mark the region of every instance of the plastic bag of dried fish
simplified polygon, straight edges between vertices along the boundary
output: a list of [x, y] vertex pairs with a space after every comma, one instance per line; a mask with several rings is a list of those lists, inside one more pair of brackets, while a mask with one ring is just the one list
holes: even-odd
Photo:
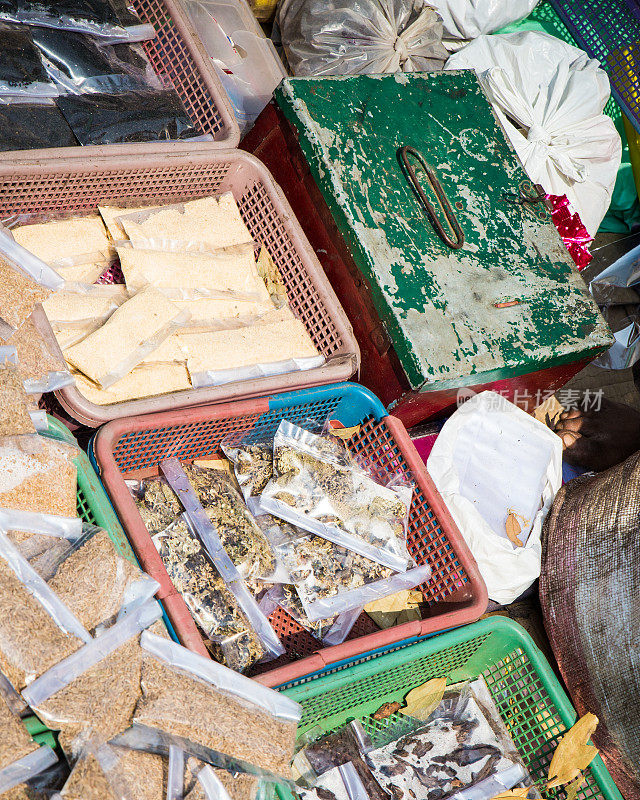
[[[518, 785], [531, 786], [532, 781], [511, 740], [506, 743], [502, 735], [498, 735], [483, 712], [483, 708], [472, 690], [463, 695], [463, 702], [455, 700], [455, 688], [449, 691], [450, 703], [442, 704], [426, 723], [406, 716], [385, 728], [367, 732], [360, 726], [362, 748], [365, 760], [377, 782], [395, 800], [407, 800], [419, 795], [427, 800], [461, 799], [468, 796], [468, 790], [472, 787], [475, 800], [487, 800]], [[464, 685], [461, 690], [465, 693], [468, 685]]]
[[299, 528], [270, 514], [257, 517], [258, 523], [269, 539], [278, 560], [287, 574], [287, 581], [294, 585], [305, 613], [311, 622], [350, 612], [374, 600], [391, 595], [403, 589], [411, 589], [429, 579], [431, 571], [428, 565], [421, 565], [399, 573], [348, 549]]
[[245, 671], [253, 664], [265, 657], [266, 651], [235, 598], [213, 565], [203, 544], [192, 530], [184, 516], [180, 516], [152, 538], [175, 589], [181, 594], [195, 621], [208, 641], [207, 645], [215, 659], [239, 672]]
[[[214, 525], [226, 551], [244, 579], [272, 581], [277, 565], [269, 541], [246, 508], [229, 474], [221, 470], [184, 464], [183, 468], [192, 487], [207, 516]], [[150, 534], [154, 535], [165, 530], [182, 513], [182, 506], [175, 493], [164, 477], [158, 476], [137, 481], [129, 480], [128, 484], [142, 518]]]
[[77, 755], [84, 742], [93, 736], [99, 736], [106, 740], [118, 734], [130, 726], [139, 697], [142, 653], [139, 643], [140, 633], [161, 619], [162, 613], [157, 601], [150, 601], [133, 611], [94, 640], [43, 674], [23, 691], [23, 697], [47, 726], [60, 732], [59, 741], [67, 755]]
[[412, 491], [409, 486], [400, 484], [384, 486], [373, 479], [365, 470], [350, 459], [346, 449], [340, 449], [333, 437], [313, 434], [283, 419], [274, 438], [274, 476], [261, 494], [261, 506], [264, 511], [284, 519], [308, 531], [397, 571], [405, 571], [413, 563], [406, 548], [406, 530]]
[[297, 792], [301, 800], [371, 800], [357, 771], [351, 761], [325, 772], [311, 788], [298, 787]]
[[77, 471], [73, 459], [79, 451], [76, 447], [35, 434], [0, 437], [0, 507], [4, 508], [54, 514], [69, 517], [77, 517], [76, 495], [77, 483]]
[[[224, 517], [222, 523], [216, 516], [212, 522], [202, 506], [190, 481], [177, 458], [171, 458], [161, 462], [160, 468], [184, 507], [189, 524], [204, 546], [212, 563], [258, 637], [265, 651], [265, 658], [273, 659], [284, 654], [285, 650], [268, 620], [259, 607], [254, 596], [248, 589], [242, 576], [223, 546], [221, 537], [218, 532], [219, 527], [226, 527], [229, 533], [228, 523]], [[243, 506], [245, 517], [259, 532], [258, 527], [247, 509]], [[237, 504], [242, 503], [239, 494], [235, 492], [236, 498], [233, 502]]]
[[78, 759], [60, 794], [61, 800], [161, 800], [164, 796], [164, 777], [165, 767], [161, 756], [111, 746], [98, 739], [91, 739], [84, 742]]
[[0, 669], [16, 690], [21, 690], [28, 683], [89, 641], [91, 637], [72, 612], [60, 599], [17, 550], [4, 531], [0, 530]]
[[303, 711], [298, 704], [286, 697], [209, 659], [193, 653], [178, 644], [145, 631], [140, 638], [144, 654], [141, 680], [142, 696], [136, 708], [133, 728], [113, 742], [167, 755], [171, 745], [179, 746], [188, 753], [214, 766], [273, 779], [291, 780], [290, 762], [293, 756], [297, 725]]

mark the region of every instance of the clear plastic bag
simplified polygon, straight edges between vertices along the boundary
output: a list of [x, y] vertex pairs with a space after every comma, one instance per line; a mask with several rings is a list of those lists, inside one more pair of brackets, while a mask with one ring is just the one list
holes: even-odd
[[260, 495], [273, 476], [273, 441], [256, 441], [250, 433], [246, 438], [231, 437], [223, 441], [221, 445], [223, 452], [233, 463], [235, 476], [240, 487], [246, 504], [250, 511], [257, 516], [260, 510]]
[[58, 98], [57, 105], [81, 145], [97, 145], [211, 138], [196, 128], [187, 114], [175, 89], [148, 90], [122, 92], [116, 95], [99, 92], [77, 95], [65, 95]]
[[145, 653], [142, 674], [142, 697], [135, 712], [134, 725], [156, 730], [167, 737], [164, 741], [169, 744], [172, 736], [187, 742], [185, 750], [195, 755], [192, 745], [207, 749], [212, 757], [203, 759], [217, 766], [234, 769], [234, 764], [244, 765], [240, 771], [290, 780], [290, 766], [298, 722], [302, 711], [299, 705], [282, 695], [213, 661], [193, 653], [175, 643], [146, 632], [141, 636], [141, 644]]
[[43, 303], [43, 308], [60, 348], [63, 350], [76, 344], [101, 327], [107, 320], [129, 297], [125, 287], [121, 285], [100, 285], [70, 284]]
[[283, 0], [278, 7], [277, 18], [287, 59], [294, 75], [301, 76], [346, 75], [350, 74], [429, 71], [442, 70], [448, 55], [442, 44], [442, 20], [425, 0], [334, 0], [327, 2], [320, 0]]
[[26, 395], [21, 374], [18, 365], [17, 353], [15, 347], [0, 347], [0, 436], [35, 433], [35, 428], [29, 412], [28, 399]]
[[140, 45], [107, 45], [86, 34], [42, 27], [32, 29], [33, 40], [40, 53], [47, 73], [62, 90], [76, 94], [102, 92], [113, 94], [134, 90], [159, 89], [161, 85]]
[[64, 352], [66, 360], [105, 389], [113, 385], [143, 361], [171, 335], [185, 325], [190, 315], [176, 307], [156, 289], [149, 286], [120, 306], [100, 329]]
[[162, 617], [162, 612], [157, 602], [149, 601], [133, 611], [98, 637], [43, 674], [23, 691], [23, 697], [48, 727], [60, 731], [60, 742], [67, 754], [77, 753], [85, 740], [93, 735], [98, 735], [107, 740], [125, 730], [131, 723], [136, 705], [139, 699], [142, 653], [139, 643], [140, 633]]
[[307, 788], [300, 787], [297, 792], [302, 800], [372, 800], [369, 795], [357, 771], [351, 762], [347, 762], [330, 770], [319, 777], [313, 787]]
[[398, 571], [404, 571], [412, 563], [406, 547], [406, 530], [412, 491], [408, 485], [384, 486], [372, 479], [364, 469], [349, 460], [347, 452], [338, 453], [334, 440], [311, 433], [283, 419], [274, 438], [274, 476], [261, 495], [261, 506], [263, 510], [363, 556]]
[[26, 23], [30, 25], [82, 32], [116, 41], [139, 41], [154, 37], [155, 32], [152, 26], [142, 23], [129, 3], [118, 2], [119, 14], [108, 0], [11, 0], [0, 5], [0, 18], [11, 21]]
[[5, 104], [0, 103], [0, 152], [40, 149], [44, 148], [78, 146], [77, 141], [65, 119], [52, 99], [45, 102], [32, 102]]
[[46, 315], [39, 304], [30, 316], [8, 341], [17, 348], [18, 368], [22, 378], [24, 387], [28, 394], [41, 394], [57, 390], [73, 384], [74, 380], [67, 366], [59, 346], [46, 321]]
[[[178, 460], [174, 458], [161, 462], [161, 470], [183, 505], [190, 524], [206, 548], [208, 556], [250, 623], [252, 628], [259, 638], [269, 658], [275, 658], [284, 653], [284, 648], [253, 596], [248, 590], [239, 572], [227, 554], [217, 530], [217, 526], [210, 521]], [[247, 519], [253, 520], [251, 515], [246, 511]]]
[[24, 96], [32, 99], [36, 97], [57, 97], [59, 91], [48, 76], [42, 62], [38, 51], [33, 42], [30, 31], [27, 27], [0, 23], [0, 49], [3, 55], [0, 65], [0, 97], [12, 98], [18, 96]]
[[38, 749], [39, 745], [34, 741], [20, 718], [19, 714], [15, 713], [11, 704], [4, 697], [4, 692], [0, 698], [0, 785], [4, 782], [4, 773], [7, 768], [25, 758]]
[[258, 800], [265, 800], [266, 796], [262, 782], [257, 777], [239, 773], [234, 774], [205, 764], [196, 774], [196, 783], [184, 797], [184, 800]]
[[49, 746], [45, 745], [38, 748], [28, 755], [0, 772], [0, 795], [32, 780], [43, 773], [58, 761], [58, 757]]
[[6, 533], [0, 530], [0, 564], [1, 582], [0, 603], [2, 610], [0, 637], [0, 668], [15, 689], [19, 690], [50, 667], [58, 663], [91, 639], [89, 634], [74, 615], [61, 601], [10, 541]]
[[0, 438], [0, 508], [56, 514], [60, 516], [77, 517], [76, 495], [77, 483], [77, 470], [73, 460], [78, 450], [74, 446], [35, 434], [33, 435], [7, 436]]

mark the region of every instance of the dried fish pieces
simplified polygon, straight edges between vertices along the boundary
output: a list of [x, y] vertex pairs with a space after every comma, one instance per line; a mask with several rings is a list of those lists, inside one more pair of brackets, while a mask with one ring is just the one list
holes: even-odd
[[0, 558], [0, 670], [7, 678], [16, 690], [21, 691], [28, 682], [41, 674], [81, 647], [83, 643], [77, 638], [63, 631], [44, 608], [17, 577], [4, 558]]
[[274, 476], [261, 495], [261, 505], [264, 510], [386, 566], [401, 571], [406, 569], [410, 561], [405, 540], [411, 492], [408, 486], [388, 487], [377, 483], [361, 468], [347, 460], [347, 451], [340, 447], [335, 439], [315, 435], [285, 420], [281, 422], [274, 438]]
[[77, 452], [74, 447], [39, 436], [22, 436], [4, 437], [0, 439], [0, 507], [21, 510], [53, 514], [70, 517], [77, 517], [76, 501], [77, 471], [72, 459]]
[[260, 706], [220, 690], [203, 680], [171, 666], [155, 657], [145, 654], [142, 673], [142, 697], [135, 712], [135, 722], [181, 737], [212, 750], [257, 766], [285, 779], [291, 779], [290, 763], [292, 758], [297, 727], [297, 721], [274, 716]]
[[38, 749], [39, 745], [33, 740], [19, 717], [9, 707], [4, 698], [0, 694], [0, 771], [19, 759]]
[[174, 586], [184, 599], [194, 619], [210, 642], [209, 646], [214, 657], [234, 670], [243, 672], [266, 655], [265, 650], [234, 597], [211, 563], [204, 547], [183, 519], [179, 518], [153, 539], [166, 570]]
[[36, 305], [46, 300], [52, 293], [50, 289], [45, 288], [23, 273], [14, 268], [10, 263], [0, 256], [0, 319], [13, 329], [18, 329], [32, 313]]

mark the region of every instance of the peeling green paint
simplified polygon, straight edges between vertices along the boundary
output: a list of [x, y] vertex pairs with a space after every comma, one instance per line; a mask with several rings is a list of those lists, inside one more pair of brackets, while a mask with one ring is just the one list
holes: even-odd
[[[591, 299], [548, 215], [542, 221], [502, 196], [515, 194], [527, 177], [500, 128], [472, 71], [284, 80], [275, 98], [297, 131], [302, 150], [356, 262], [372, 289], [372, 299], [413, 389], [429, 390], [473, 376], [522, 374], [523, 365], [531, 364], [531, 370], [581, 359], [602, 351], [613, 341], [607, 326]], [[452, 251], [435, 233], [401, 170], [396, 153], [404, 145], [414, 146], [435, 169], [466, 236], [462, 250]], [[496, 309], [494, 303], [520, 301], [515, 307]]]

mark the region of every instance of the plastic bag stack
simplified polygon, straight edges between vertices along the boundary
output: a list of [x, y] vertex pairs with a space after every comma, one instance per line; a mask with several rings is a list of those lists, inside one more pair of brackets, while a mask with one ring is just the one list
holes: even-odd
[[490, 34], [527, 17], [538, 4], [539, 0], [430, 0], [430, 3], [443, 20], [443, 42], [446, 48], [453, 51], [457, 50], [467, 42], [485, 34]]
[[612, 120], [602, 113], [610, 95], [609, 80], [597, 61], [588, 57], [584, 52], [548, 34], [535, 32], [523, 32], [512, 34], [481, 36], [449, 58], [445, 69], [475, 69], [499, 119], [531, 180], [541, 185], [547, 194], [566, 196], [590, 234], [594, 236], [609, 206], [621, 157], [621, 140]]

